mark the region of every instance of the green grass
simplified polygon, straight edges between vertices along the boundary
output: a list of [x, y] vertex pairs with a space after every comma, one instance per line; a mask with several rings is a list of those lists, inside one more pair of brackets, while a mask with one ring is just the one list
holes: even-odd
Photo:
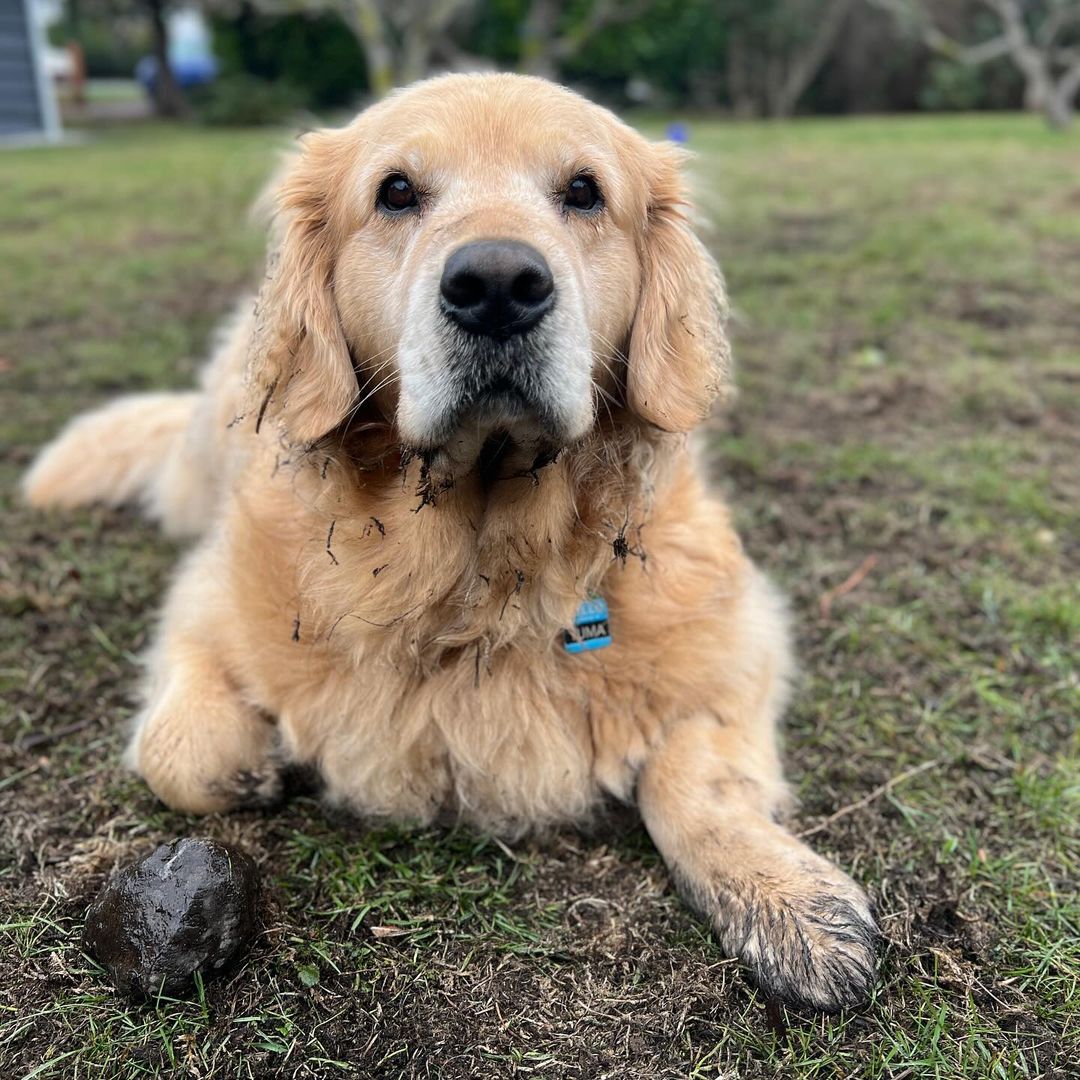
[[[1078, 677], [1080, 489], [1080, 137], [1050, 135], [1035, 119], [989, 116], [736, 125], [694, 122], [695, 184], [732, 291], [741, 398], [709, 428], [718, 485], [729, 494], [748, 548], [791, 595], [804, 673], [786, 733], [790, 775], [802, 802], [797, 829], [826, 824], [810, 841], [849, 869], [875, 893], [887, 942], [876, 999], [866, 1011], [825, 1019], [767, 1006], [674, 897], [648, 840], [633, 825], [506, 846], [468, 833], [365, 831], [302, 796], [278, 812], [194, 821], [165, 811], [117, 763], [140, 651], [176, 551], [128, 513], [29, 514], [11, 493], [32, 452], [69, 414], [127, 388], [189, 385], [218, 319], [257, 274], [262, 240], [245, 213], [284, 139], [272, 133], [138, 127], [111, 131], [83, 145], [0, 155], [4, 290], [0, 303], [0, 692], [0, 942], [0, 1076], [562, 1077], [1018, 1078], [1074, 1075], [1080, 1056], [1080, 681]], [[241, 843], [259, 860], [268, 886], [265, 931], [247, 964], [186, 1000], [122, 1004], [79, 944], [85, 906], [113, 864], [192, 829]], [[871, 555], [877, 558], [858, 587], [820, 603]]]

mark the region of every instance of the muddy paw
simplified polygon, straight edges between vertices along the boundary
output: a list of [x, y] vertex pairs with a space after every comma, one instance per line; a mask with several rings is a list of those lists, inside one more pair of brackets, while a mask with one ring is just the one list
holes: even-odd
[[218, 782], [214, 791], [233, 809], [252, 809], [273, 806], [282, 801], [284, 788], [281, 770], [273, 764], [268, 764], [265, 768], [256, 771], [248, 770], [241, 770], [234, 773], [228, 779]]
[[771, 995], [791, 1003], [829, 1012], [863, 1004], [869, 999], [874, 983], [878, 932], [865, 897], [853, 886], [856, 897], [824, 893], [808, 897], [769, 896], [760, 903], [752, 919], [746, 919], [738, 930], [727, 927], [731, 950], [751, 968], [761, 988]]
[[830, 1013], [867, 1002], [875, 983], [878, 934], [868, 899], [860, 887], [826, 860], [805, 851], [799, 859], [784, 858], [790, 852], [778, 852], [771, 870], [712, 880], [707, 888], [694, 888], [683, 875], [679, 881], [681, 890], [692, 906], [709, 919], [724, 950], [747, 965], [759, 985], [769, 995], [790, 1003]]
[[152, 705], [138, 721], [126, 758], [163, 802], [179, 811], [198, 814], [225, 812], [238, 808], [264, 806], [278, 802], [282, 793], [282, 754], [276, 725], [260, 712], [228, 696], [200, 700], [193, 690], [185, 697], [183, 684]]

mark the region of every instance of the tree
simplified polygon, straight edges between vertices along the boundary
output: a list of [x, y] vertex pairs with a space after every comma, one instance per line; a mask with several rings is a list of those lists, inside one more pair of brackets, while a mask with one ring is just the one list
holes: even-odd
[[649, 7], [647, 0], [623, 0], [592, 0], [578, 18], [565, 18], [565, 5], [558, 0], [531, 0], [521, 30], [521, 68], [527, 73], [557, 80], [561, 65], [575, 56], [599, 33], [612, 27], [629, 23], [640, 17]]
[[1041, 110], [1053, 128], [1064, 128], [1071, 122], [1080, 88], [1080, 0], [978, 0], [980, 6], [995, 18], [999, 33], [976, 44], [964, 44], [943, 32], [921, 0], [868, 0], [874, 6], [890, 11], [902, 25], [913, 28], [929, 48], [942, 55], [966, 65], [979, 65], [1006, 56], [1023, 76], [1025, 83], [1025, 104], [1032, 109]]
[[856, 0], [744, 0], [733, 7], [727, 62], [729, 90], [735, 112], [752, 115], [762, 113], [774, 117], [790, 116], [829, 57]]
[[146, 11], [150, 21], [154, 56], [157, 62], [157, 68], [153, 86], [153, 98], [156, 112], [163, 117], [181, 117], [187, 114], [188, 108], [184, 95], [172, 72], [169, 61], [169, 41], [167, 16], [168, 0], [140, 0], [140, 5]]
[[257, 6], [268, 13], [302, 10], [328, 10], [337, 13], [353, 33], [364, 52], [369, 87], [376, 96], [383, 96], [396, 86], [410, 83], [429, 74], [436, 57], [457, 57], [458, 51], [449, 37], [452, 24], [474, 5], [475, 0], [260, 0]]
[[188, 112], [187, 101], [168, 64], [169, 42], [168, 16], [173, 0], [67, 0], [66, 13], [67, 26], [73, 36], [79, 41], [84, 23], [94, 19], [105, 25], [111, 24], [113, 20], [145, 18], [148, 24], [151, 48], [157, 64], [157, 70], [153, 85], [153, 104], [158, 115], [169, 117], [183, 116]]

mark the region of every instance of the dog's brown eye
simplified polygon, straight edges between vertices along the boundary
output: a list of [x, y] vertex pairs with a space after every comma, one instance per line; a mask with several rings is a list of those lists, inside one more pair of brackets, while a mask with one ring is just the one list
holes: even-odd
[[600, 202], [600, 193], [594, 180], [586, 175], [580, 175], [572, 179], [565, 191], [563, 197], [564, 207], [580, 211], [589, 211], [595, 209]]
[[380, 190], [379, 197], [380, 205], [391, 212], [398, 212], [406, 210], [416, 205], [418, 200], [416, 190], [410, 181], [402, 175], [392, 175], [385, 180]]

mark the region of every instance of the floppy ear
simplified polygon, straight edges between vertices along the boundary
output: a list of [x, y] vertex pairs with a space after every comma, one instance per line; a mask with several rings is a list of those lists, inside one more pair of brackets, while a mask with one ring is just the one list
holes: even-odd
[[346, 147], [338, 132], [314, 132], [305, 137], [301, 155], [288, 170], [276, 193], [276, 217], [267, 275], [256, 306], [256, 324], [248, 366], [249, 409], [255, 411], [257, 428], [269, 417], [276, 418], [288, 443], [312, 443], [338, 425], [347, 415], [358, 393], [358, 384], [334, 300], [333, 289], [334, 261], [344, 230], [334, 219], [332, 200], [334, 193], [344, 190], [347, 179]]
[[644, 420], [668, 432], [687, 432], [705, 418], [714, 400], [730, 387], [730, 348], [725, 332], [727, 305], [721, 272], [692, 230], [686, 215], [688, 205], [680, 173], [681, 155], [672, 147], [653, 147], [658, 160], [650, 185], [650, 196], [641, 248], [642, 281], [638, 309], [629, 341], [627, 398], [630, 408]]

